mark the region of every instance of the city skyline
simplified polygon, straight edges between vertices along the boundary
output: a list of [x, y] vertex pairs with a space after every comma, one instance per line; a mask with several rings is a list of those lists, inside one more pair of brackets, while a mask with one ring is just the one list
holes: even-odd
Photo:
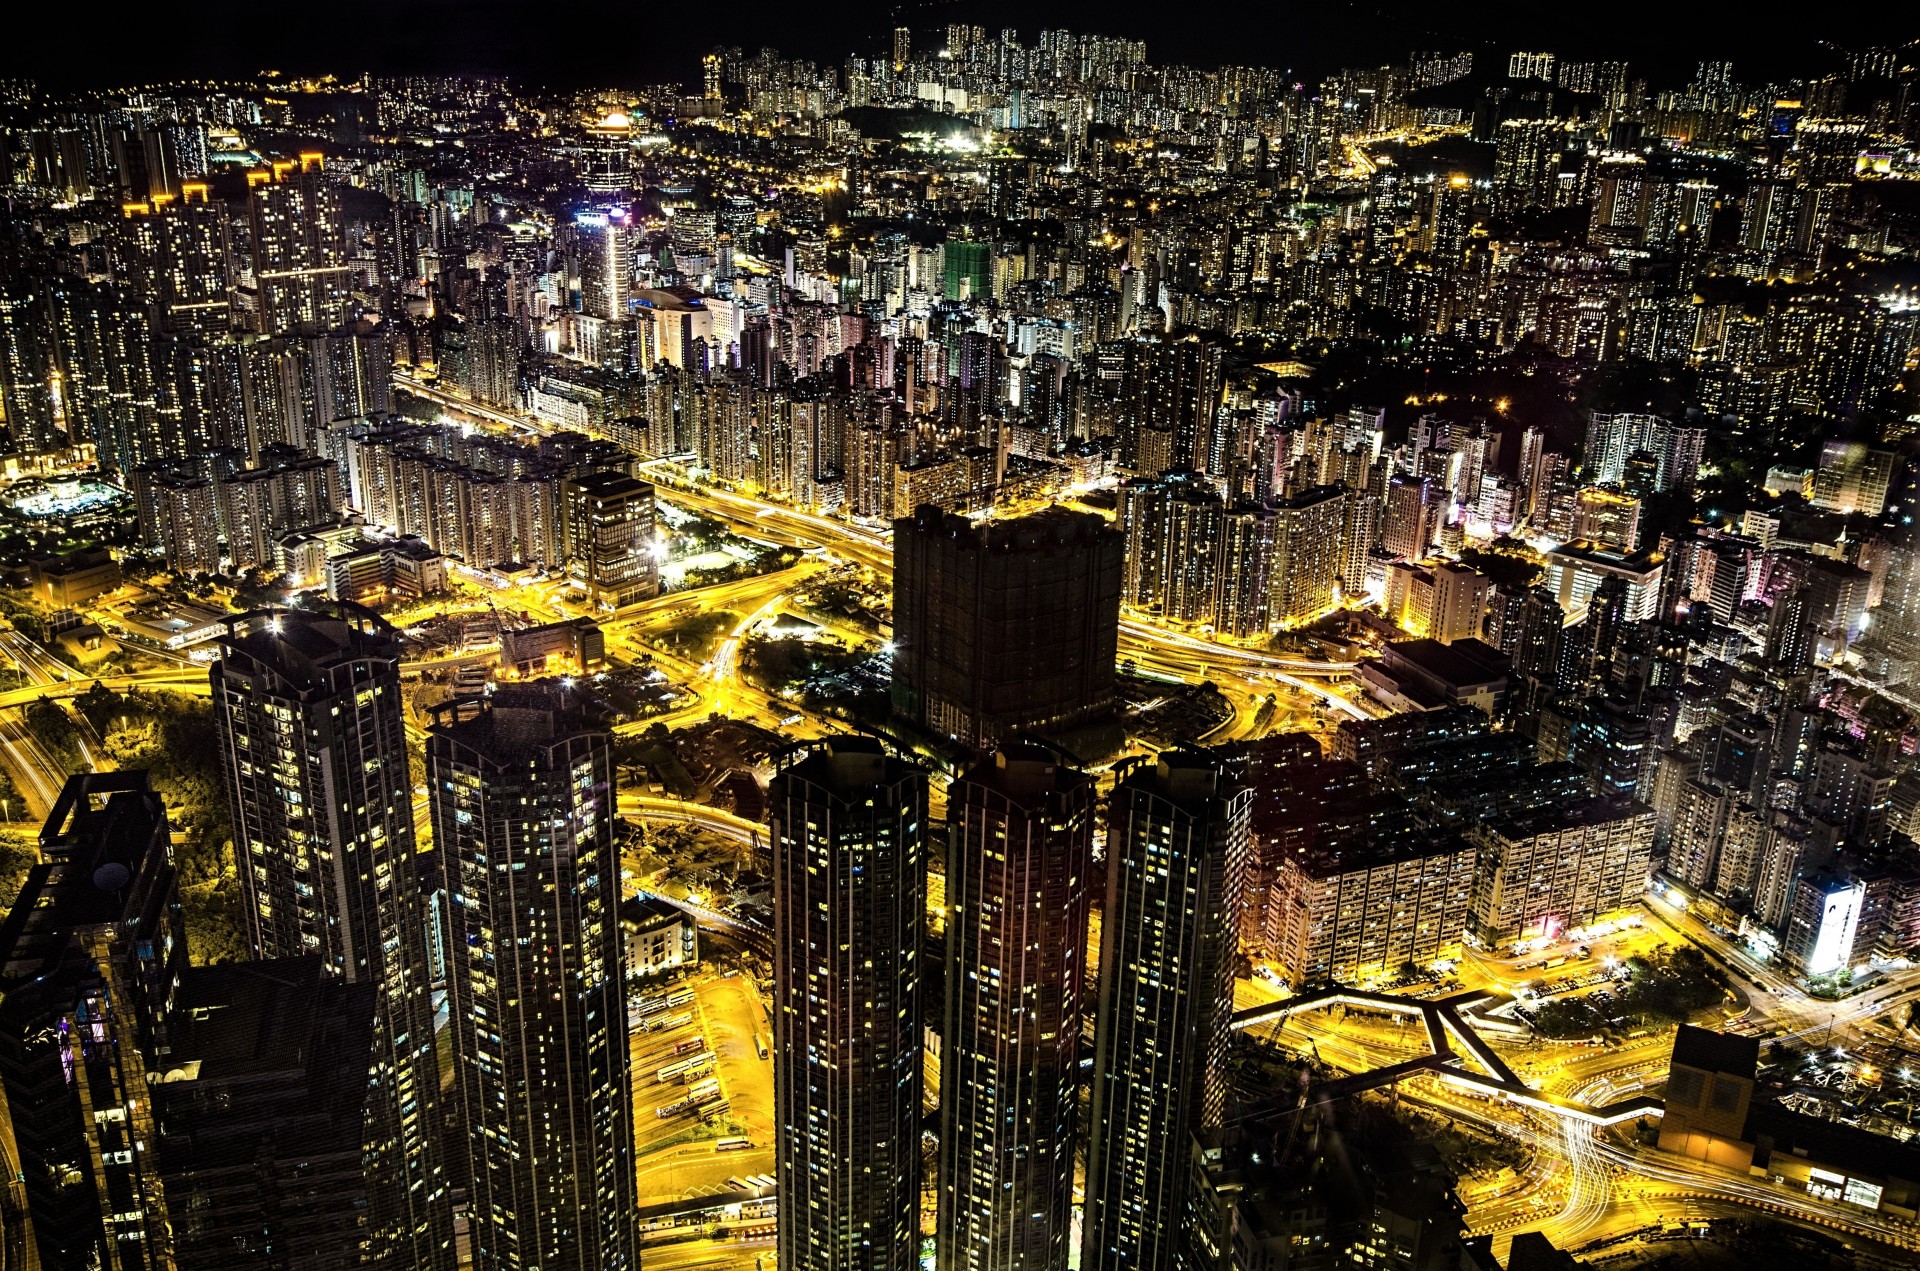
[[1292, 13], [1235, 5], [1192, 15], [1058, 5], [694, 13], [409, 0], [272, 16], [213, 0], [43, 42], [26, 16], [0, 22], [40, 62], [0, 78], [0, 1186], [0, 1271], [347, 1271], [1314, 1271], [1655, 1271], [1683, 1253], [1706, 1264], [1902, 1266], [1920, 1250], [1920, 267], [1920, 29], [1822, 11], [1788, 26], [1652, 9], [1450, 12], [1388, 0]]

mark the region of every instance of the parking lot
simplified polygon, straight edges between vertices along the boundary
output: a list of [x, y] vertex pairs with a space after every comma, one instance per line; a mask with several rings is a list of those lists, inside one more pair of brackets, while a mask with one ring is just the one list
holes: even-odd
[[664, 988], [650, 988], [630, 998], [629, 1025], [634, 1097], [638, 1199], [642, 1205], [730, 1190], [728, 1180], [773, 1173], [773, 1104], [771, 1059], [762, 1055], [762, 1046], [770, 1047], [770, 1023], [755, 986], [747, 976], [703, 973]]

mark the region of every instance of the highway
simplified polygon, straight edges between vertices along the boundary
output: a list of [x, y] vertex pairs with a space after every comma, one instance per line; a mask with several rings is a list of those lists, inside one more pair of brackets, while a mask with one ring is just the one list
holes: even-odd
[[[1630, 1134], [1599, 1129], [1576, 1117], [1551, 1117], [1426, 1076], [1404, 1083], [1402, 1097], [1533, 1147], [1533, 1163], [1498, 1194], [1464, 1186], [1470, 1231], [1494, 1236], [1499, 1253], [1517, 1230], [1540, 1230], [1563, 1249], [1626, 1235], [1682, 1213], [1705, 1218], [1762, 1210], [1903, 1251], [1920, 1250], [1920, 1234], [1912, 1224], [1672, 1155], [1635, 1143]], [[1665, 1032], [1602, 1049], [1488, 1035], [1520, 1078], [1542, 1090], [1594, 1105], [1620, 1100], [1664, 1083], [1673, 1035]], [[1323, 1011], [1288, 1016], [1265, 1034], [1286, 1048], [1352, 1074], [1395, 1064], [1424, 1049], [1418, 1029], [1359, 1012], [1337, 1020]], [[1855, 1008], [1856, 1017], [1883, 1006]]]

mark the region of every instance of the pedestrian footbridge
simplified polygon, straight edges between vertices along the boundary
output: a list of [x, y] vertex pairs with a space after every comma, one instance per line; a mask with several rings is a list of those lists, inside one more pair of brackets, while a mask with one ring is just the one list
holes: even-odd
[[[1421, 1017], [1430, 1053], [1349, 1076], [1314, 1089], [1319, 1101], [1329, 1102], [1347, 1094], [1388, 1085], [1426, 1073], [1473, 1092], [1603, 1127], [1664, 1111], [1662, 1101], [1646, 1094], [1597, 1106], [1534, 1090], [1518, 1077], [1461, 1013], [1463, 1009], [1493, 996], [1484, 992], [1467, 992], [1437, 1001], [1330, 986], [1280, 1001], [1236, 1012], [1231, 1025], [1237, 1030], [1278, 1022], [1298, 1013], [1335, 1007]], [[1301, 1096], [1291, 1093], [1244, 1110], [1235, 1120], [1255, 1120], [1297, 1107]]]

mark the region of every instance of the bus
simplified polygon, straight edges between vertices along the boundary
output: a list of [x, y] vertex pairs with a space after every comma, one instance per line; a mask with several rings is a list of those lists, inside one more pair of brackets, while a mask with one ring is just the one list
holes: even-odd
[[694, 1105], [691, 1099], [683, 1099], [675, 1103], [658, 1106], [656, 1110], [657, 1116], [662, 1119], [668, 1119], [692, 1110]]
[[743, 1136], [732, 1136], [719, 1139], [715, 1144], [715, 1151], [722, 1152], [748, 1150], [753, 1147], [751, 1140]]
[[682, 1076], [695, 1066], [693, 1058], [666, 1065], [658, 1070], [657, 1083], [664, 1084]]
[[704, 1049], [705, 1043], [701, 1038], [693, 1038], [676, 1044], [673, 1051], [676, 1056], [693, 1053]]
[[690, 1004], [695, 1001], [696, 993], [690, 989], [681, 989], [670, 994], [666, 999], [666, 1007], [677, 1007]]
[[770, 1047], [768, 1039], [764, 1032], [756, 1031], [754, 1038], [756, 1048], [759, 1059], [763, 1061], [770, 1059]]
[[638, 1024], [640, 1031], [647, 1032], [678, 1028], [692, 1023], [693, 1017], [691, 1011], [675, 1015], [641, 1018]]

